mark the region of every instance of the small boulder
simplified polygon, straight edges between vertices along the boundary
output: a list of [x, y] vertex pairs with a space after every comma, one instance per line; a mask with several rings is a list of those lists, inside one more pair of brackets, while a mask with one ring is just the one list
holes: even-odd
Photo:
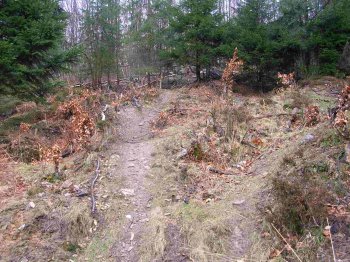
[[65, 180], [62, 184], [61, 188], [63, 189], [67, 189], [71, 187], [73, 184], [70, 180]]
[[233, 201], [233, 205], [241, 205], [246, 201], [243, 199], [238, 199]]
[[303, 144], [309, 143], [314, 141], [315, 140], [315, 136], [311, 134], [306, 134], [308, 135], [305, 135], [302, 141]]
[[133, 196], [135, 195], [135, 191], [134, 189], [130, 189], [124, 188], [126, 189], [121, 189], [121, 193], [126, 197], [129, 196]]
[[22, 224], [18, 229], [20, 231], [24, 230], [25, 229], [27, 225], [26, 224]]
[[188, 150], [184, 148], [184, 149], [181, 150], [177, 156], [177, 159], [181, 159], [185, 157], [188, 153]]
[[183, 200], [185, 204], [189, 204], [190, 199], [189, 198], [188, 196], [185, 196]]

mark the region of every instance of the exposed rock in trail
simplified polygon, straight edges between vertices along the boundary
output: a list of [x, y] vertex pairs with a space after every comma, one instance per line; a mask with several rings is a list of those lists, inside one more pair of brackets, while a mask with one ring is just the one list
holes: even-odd
[[135, 194], [135, 190], [133, 189], [121, 189], [121, 193], [126, 197], [127, 196], [134, 196]]

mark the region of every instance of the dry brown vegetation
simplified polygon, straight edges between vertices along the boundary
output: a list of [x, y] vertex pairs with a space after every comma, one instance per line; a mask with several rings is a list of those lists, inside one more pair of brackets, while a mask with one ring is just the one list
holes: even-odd
[[[175, 200], [172, 206], [164, 205], [164, 212], [170, 212], [183, 237], [184, 248], [188, 247], [189, 253], [184, 252], [195, 261], [211, 261], [217, 259], [230, 259], [228, 248], [232, 248], [232, 236], [236, 229], [227, 213], [236, 212], [231, 203], [237, 196], [230, 190], [240, 191], [240, 183], [251, 184], [251, 189], [246, 188], [241, 197], [252, 206], [245, 212], [250, 218], [254, 212], [254, 204], [261, 208], [260, 219], [267, 222], [262, 227], [255, 224], [255, 233], [246, 227], [240, 228], [251, 234], [259, 235], [245, 252], [245, 258], [263, 260], [269, 257], [273, 259], [283, 258], [293, 261], [297, 259], [293, 252], [304, 261], [316, 261], [333, 258], [329, 230], [332, 234], [336, 256], [341, 259], [348, 256], [346, 240], [348, 233], [348, 193], [349, 189], [348, 172], [348, 164], [341, 160], [344, 156], [344, 141], [329, 121], [328, 110], [337, 104], [337, 98], [327, 89], [321, 89], [317, 93], [311, 88], [302, 88], [291, 85], [276, 93], [265, 96], [251, 94], [247, 96], [229, 93], [227, 99], [223, 99], [211, 88], [204, 86], [184, 90], [176, 102], [178, 108], [196, 107], [189, 114], [178, 116], [176, 120], [162, 122], [162, 137], [174, 136], [174, 141], [170, 139], [164, 142], [165, 158], [161, 157], [157, 158], [157, 164], [174, 174], [162, 178], [162, 184], [165, 180], [176, 181], [174, 186], [168, 188], [172, 194], [164, 192], [158, 201], [167, 198]], [[221, 225], [217, 231], [202, 230], [204, 221], [213, 225]], [[166, 160], [167, 154], [178, 155], [175, 168]], [[264, 242], [273, 247], [264, 250]], [[221, 247], [218, 249], [215, 245], [219, 238]], [[182, 206], [183, 199], [190, 204]], [[331, 226], [327, 228], [327, 218]], [[160, 185], [156, 190], [162, 192]], [[188, 211], [190, 216], [183, 217]], [[258, 195], [250, 200], [251, 195]], [[163, 251], [158, 256], [164, 256]], [[178, 126], [179, 120], [182, 127]]]
[[[122, 104], [132, 103], [133, 99], [139, 99], [143, 104], [158, 95], [158, 90], [150, 87], [142, 92], [136, 88], [127, 89], [123, 94], [108, 92], [86, 90], [79, 88], [66, 88], [55, 95], [47, 98], [47, 105], [38, 105], [31, 103], [17, 104], [15, 110], [0, 123], [0, 131], [2, 135], [0, 155], [0, 243], [0, 261], [12, 261], [16, 259], [27, 259], [31, 261], [46, 261], [52, 259], [56, 261], [63, 261], [75, 256], [82, 248], [86, 247], [100, 223], [100, 217], [95, 217], [91, 212], [91, 201], [88, 197], [93, 192], [101, 197], [99, 191], [90, 189], [90, 182], [93, 177], [99, 153], [115, 136], [115, 131], [117, 120], [117, 111]], [[100, 213], [107, 209], [102, 200], [96, 205]]]

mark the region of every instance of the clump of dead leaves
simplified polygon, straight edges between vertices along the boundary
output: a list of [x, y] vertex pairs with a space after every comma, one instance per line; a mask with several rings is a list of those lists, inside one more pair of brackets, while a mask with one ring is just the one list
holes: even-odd
[[234, 86], [235, 82], [235, 78], [242, 70], [244, 62], [238, 56], [238, 50], [236, 47], [233, 54], [233, 56], [227, 64], [222, 76], [222, 80], [226, 85], [227, 88], [230, 88]]
[[[90, 138], [95, 130], [95, 119], [96, 115], [89, 111], [86, 107], [84, 109], [84, 104], [87, 105], [86, 102], [87, 98], [95, 96], [97, 97], [97, 93], [92, 93], [91, 91], [87, 91], [81, 96], [64, 103], [58, 107], [57, 113], [57, 117], [65, 120], [66, 127], [65, 130], [65, 135], [67, 135], [69, 139], [69, 143], [74, 145], [78, 149], [85, 146], [88, 142]], [[92, 100], [90, 104], [91, 108], [96, 108], [99, 104], [97, 100]]]
[[333, 124], [335, 125], [334, 126], [343, 137], [349, 140], [350, 138], [350, 128], [348, 124], [350, 115], [349, 116], [350, 100], [350, 86], [345, 86], [347, 87], [344, 87], [341, 93], [336, 111], [336, 115]]
[[277, 77], [279, 81], [282, 85], [283, 87], [288, 88], [288, 87], [292, 88], [296, 86], [295, 75], [295, 73], [293, 72], [286, 74], [285, 74], [278, 72]]
[[[95, 125], [101, 105], [100, 100], [102, 95], [100, 91], [94, 91], [85, 89], [75, 94], [72, 90], [68, 96], [68, 100], [63, 103], [55, 100], [54, 95], [48, 98], [52, 104], [58, 104], [56, 112], [47, 112], [45, 119], [31, 125], [22, 122], [19, 127], [19, 132], [10, 136], [11, 142], [8, 147], [9, 152], [18, 160], [26, 162], [45, 161], [54, 163], [56, 172], [58, 170], [58, 166], [64, 152], [68, 150], [72, 153], [84, 149], [89, 145], [90, 139], [94, 134], [96, 129]], [[37, 131], [43, 128], [51, 131], [44, 134]]]
[[306, 126], [313, 126], [319, 123], [320, 119], [320, 112], [319, 107], [314, 105], [311, 105], [307, 107], [305, 113]]

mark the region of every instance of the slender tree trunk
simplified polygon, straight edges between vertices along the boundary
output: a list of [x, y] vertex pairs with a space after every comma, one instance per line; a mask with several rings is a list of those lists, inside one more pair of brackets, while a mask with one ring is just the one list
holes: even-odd
[[147, 76], [147, 85], [150, 89], [151, 85], [151, 81], [150, 74], [148, 71]]
[[198, 83], [201, 79], [200, 69], [199, 58], [199, 54], [197, 50], [196, 55], [196, 75], [197, 81]]
[[198, 64], [196, 64], [196, 75], [197, 81], [198, 83], [201, 79], [200, 69], [200, 65]]

